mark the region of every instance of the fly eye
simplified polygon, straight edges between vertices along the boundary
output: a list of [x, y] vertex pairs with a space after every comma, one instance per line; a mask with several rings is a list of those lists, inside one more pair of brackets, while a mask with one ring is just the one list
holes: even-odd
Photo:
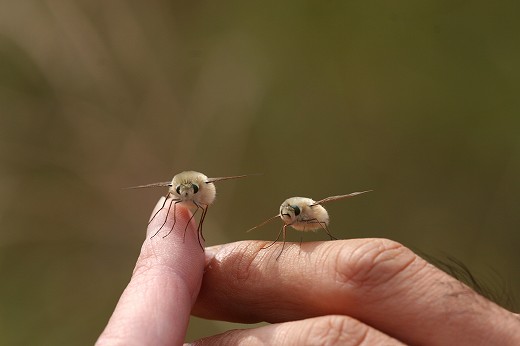
[[180, 186], [177, 186], [176, 189], [176, 191], [179, 195], [180, 193]]
[[301, 213], [301, 212], [299, 207], [297, 206], [291, 206], [294, 211], [296, 217], [297, 216]]
[[194, 193], [196, 193], [200, 190], [199, 189], [198, 185], [194, 184], [192, 185]]

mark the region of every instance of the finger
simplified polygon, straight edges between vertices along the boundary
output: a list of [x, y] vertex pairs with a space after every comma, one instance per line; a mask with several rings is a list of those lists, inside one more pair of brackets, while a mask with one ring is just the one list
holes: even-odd
[[[179, 203], [166, 215], [169, 201], [151, 222], [130, 282], [124, 291], [108, 324], [98, 341], [97, 345], [148, 345], [181, 344], [184, 340], [191, 309], [200, 288], [204, 264], [204, 255], [198, 241], [194, 220], [187, 224], [192, 213]], [[152, 215], [164, 204], [164, 197], [158, 203]], [[161, 228], [156, 237], [149, 238]], [[167, 237], [163, 238], [171, 229], [172, 231]], [[187, 225], [185, 240], [184, 231]], [[166, 223], [162, 226], [166, 217]]]
[[209, 258], [200, 295], [194, 309], [195, 314], [202, 317], [241, 322], [255, 322], [259, 321], [280, 322], [333, 314], [341, 314], [353, 317], [404, 342], [414, 344], [450, 344], [459, 339], [477, 344], [483, 340], [496, 340], [503, 341], [508, 338], [519, 337], [520, 328], [507, 328], [519, 323], [510, 313], [478, 295], [466, 286], [426, 262], [398, 243], [382, 239], [358, 239], [353, 240], [310, 243], [286, 245], [281, 257], [277, 260], [281, 244], [262, 251], [265, 241], [240, 242], [207, 249]]
[[340, 345], [344, 346], [381, 345], [405, 345], [391, 337], [352, 318], [346, 316], [330, 315], [297, 321], [275, 324], [251, 329], [233, 330], [217, 335], [202, 339], [192, 343], [193, 346], [216, 345], [292, 345]]

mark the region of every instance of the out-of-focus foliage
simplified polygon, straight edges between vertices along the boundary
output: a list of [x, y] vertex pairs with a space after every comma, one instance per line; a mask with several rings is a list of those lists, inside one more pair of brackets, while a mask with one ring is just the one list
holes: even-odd
[[[204, 228], [208, 245], [253, 238], [274, 239], [280, 225], [272, 224], [250, 234], [244, 231], [275, 213], [283, 199], [296, 195], [318, 198], [373, 188], [373, 193], [330, 204], [331, 230], [337, 237], [388, 237], [426, 254], [455, 257], [481, 278], [493, 273], [493, 287], [510, 296], [520, 292], [520, 182], [520, 39], [519, 3], [515, 1], [355, 1], [223, 2], [158, 1], [27, 0], [0, 2], [0, 275], [0, 344], [91, 344], [100, 333], [130, 275], [142, 241], [148, 215], [163, 190], [123, 191], [121, 187], [167, 180], [181, 170], [196, 169], [212, 177], [260, 172], [263, 176], [220, 183], [217, 202], [210, 210]], [[194, 319], [189, 331], [189, 340], [227, 329], [229, 324]], [[304, 234], [304, 240], [328, 239], [324, 233]], [[300, 234], [290, 233], [291, 240], [299, 241]]]

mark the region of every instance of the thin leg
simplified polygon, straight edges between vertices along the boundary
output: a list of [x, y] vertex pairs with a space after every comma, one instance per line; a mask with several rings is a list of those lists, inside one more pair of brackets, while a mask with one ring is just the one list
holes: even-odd
[[194, 218], [196, 213], [197, 213], [198, 209], [198, 207], [193, 214], [191, 216], [187, 222], [184, 230], [183, 240], [183, 244], [185, 242], [185, 238], [188, 226], [193, 218]]
[[[166, 222], [172, 205], [174, 201], [173, 199], [172, 199], [168, 208], [168, 210], [163, 223], [156, 233], [152, 236], [149, 238], [151, 239], [155, 237], [161, 230], [164, 226]], [[175, 206], [174, 208], [174, 221], [175, 219]], [[160, 210], [164, 207], [164, 203], [163, 206]], [[154, 218], [156, 214], [157, 215], [158, 211], [154, 216]], [[175, 205], [177, 203], [176, 201]], [[166, 199], [165, 202], [166, 204]]]
[[208, 205], [203, 205], [205, 206], [200, 208], [204, 211], [203, 212], [201, 218], [199, 222], [199, 226], [198, 228], [200, 235], [205, 242], [205, 239], [203, 235], [202, 228], [203, 230], [202, 226], [205, 219], [208, 208]]
[[[173, 230], [175, 226], [176, 222], [176, 204], [180, 202], [181, 201], [176, 201], [174, 204], [174, 211], [173, 209], [174, 215], [174, 221], [172, 226], [168, 232], [167, 234], [162, 237], [163, 238], [167, 237]], [[169, 210], [168, 208], [168, 212], [167, 217], [169, 214]], [[170, 206], [171, 208], [171, 205]], [[166, 220], [165, 221], [166, 223]]]
[[284, 228], [282, 227], [279, 232], [277, 237], [273, 242], [268, 245], [261, 248], [262, 249], [266, 249], [270, 247], [276, 243], [279, 239], [281, 235]]
[[286, 229], [287, 225], [284, 225], [282, 229], [283, 231], [283, 241], [282, 248], [278, 256], [276, 257], [276, 261], [278, 260], [282, 253], [284, 249], [286, 241], [285, 242], [286, 236]]
[[[197, 227], [197, 238], [200, 246], [203, 252], [204, 252], [204, 248], [200, 239], [200, 238], [202, 234], [202, 223], [204, 220], [207, 210], [208, 206], [203, 207], [195, 202], [193, 200], [193, 204], [198, 208], [196, 210], [191, 217], [186, 225], [184, 233], [184, 241], [188, 225], [199, 209], [203, 211], [202, 212], [201, 218]], [[203, 237], [202, 238], [205, 240]]]
[[327, 225], [325, 223], [321, 222], [318, 221], [318, 222], [320, 225], [326, 232], [329, 236], [331, 241], [332, 240], [338, 240], [338, 238], [337, 238], [331, 234], [329, 230], [328, 229]]
[[338, 240], [338, 238], [337, 238], [331, 234], [325, 222], [322, 222], [317, 219], [314, 218], [314, 219], [305, 220], [306, 223], [317, 223], [327, 234], [330, 238], [330, 240]]
[[198, 232], [197, 232], [199, 244], [200, 245], [203, 252], [205, 251], [204, 248], [200, 239], [201, 238], [205, 241], [202, 230], [203, 230], [202, 226], [205, 219], [208, 208], [208, 207], [206, 204], [205, 207], [201, 207], [202, 211], [201, 219], [200, 219], [198, 228], [197, 229]]
[[148, 223], [148, 225], [152, 222], [157, 215], [164, 207], [168, 198], [170, 195], [170, 193], [168, 193], [165, 197], [165, 199], [162, 206], [159, 209], [152, 217]]

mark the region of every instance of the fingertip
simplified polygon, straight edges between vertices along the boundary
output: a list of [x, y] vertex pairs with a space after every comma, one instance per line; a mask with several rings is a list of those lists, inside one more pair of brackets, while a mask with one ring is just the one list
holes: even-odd
[[[193, 263], [203, 263], [204, 259], [204, 241], [200, 234], [195, 216], [183, 203], [179, 203], [173, 200], [162, 197], [156, 205], [147, 229], [147, 238], [143, 245], [140, 258], [147, 258], [148, 255], [152, 255], [152, 258], [162, 264], [170, 265], [177, 269], [183, 269], [178, 264], [185, 261], [191, 264], [186, 266], [191, 268]], [[192, 271], [189, 275], [195, 275]]]
[[149, 218], [149, 222], [153, 219], [155, 214], [163, 207], [164, 207], [165, 201], [166, 201], [166, 197], [162, 196], [158, 201], [153, 209], [153, 210]]
[[131, 279], [120, 300], [100, 340], [105, 340], [110, 336], [114, 336], [121, 340], [123, 344], [180, 344], [184, 339], [192, 307], [199, 293], [204, 269], [204, 256], [202, 239], [198, 237], [197, 224], [188, 208], [180, 203], [175, 204], [173, 200], [162, 197], [157, 203], [152, 213], [147, 230], [147, 237], [144, 242]]

